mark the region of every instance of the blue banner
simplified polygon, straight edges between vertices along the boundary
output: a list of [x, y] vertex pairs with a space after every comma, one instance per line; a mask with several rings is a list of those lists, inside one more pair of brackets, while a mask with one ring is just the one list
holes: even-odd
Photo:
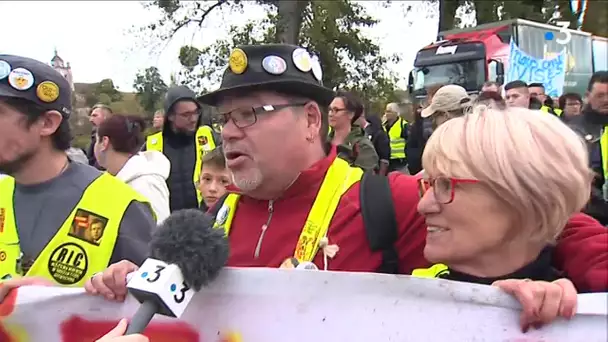
[[557, 97], [562, 95], [565, 80], [566, 64], [566, 55], [565, 51], [550, 59], [534, 58], [523, 51], [511, 40], [509, 62], [507, 74], [506, 82], [510, 82], [516, 80], [520, 80], [528, 84], [533, 83], [542, 83], [545, 88], [545, 94], [551, 97]]

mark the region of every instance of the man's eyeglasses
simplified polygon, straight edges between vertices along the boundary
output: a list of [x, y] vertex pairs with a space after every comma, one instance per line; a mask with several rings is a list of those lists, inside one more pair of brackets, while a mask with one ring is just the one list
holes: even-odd
[[420, 178], [418, 182], [419, 188], [419, 195], [421, 199], [427, 191], [431, 188], [433, 189], [433, 193], [436, 201], [442, 204], [448, 204], [453, 202], [455, 194], [455, 189], [458, 183], [467, 183], [471, 184], [480, 182], [478, 180], [468, 179], [462, 179], [446, 177], [441, 176], [434, 178], [430, 179]]
[[195, 110], [197, 111], [184, 112], [180, 113], [176, 113], [175, 116], [181, 118], [185, 120], [194, 119], [198, 119], [198, 118], [201, 114], [201, 110]]
[[257, 117], [259, 114], [272, 112], [280, 110], [291, 107], [300, 107], [305, 105], [308, 103], [296, 103], [292, 104], [268, 105], [257, 107], [237, 109], [226, 113], [219, 113], [219, 122], [222, 126], [226, 125], [230, 120], [239, 128], [245, 128], [251, 126], [257, 122]]

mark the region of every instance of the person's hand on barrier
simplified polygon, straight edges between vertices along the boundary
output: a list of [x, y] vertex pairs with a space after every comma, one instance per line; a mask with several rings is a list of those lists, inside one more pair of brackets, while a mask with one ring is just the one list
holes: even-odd
[[544, 324], [550, 323], [559, 317], [570, 319], [575, 315], [577, 302], [577, 291], [573, 283], [567, 279], [563, 278], [552, 282], [512, 279], [497, 281], [493, 285], [516, 297], [522, 306], [522, 312], [520, 318], [520, 323], [525, 333], [530, 327], [539, 328]]
[[126, 330], [128, 325], [126, 319], [122, 319], [115, 328], [95, 342], [150, 342], [149, 338], [143, 335], [139, 334], [135, 334], [124, 336]]
[[53, 286], [54, 284], [53, 282], [44, 278], [38, 277], [24, 277], [20, 278], [11, 279], [0, 282], [0, 304], [11, 290], [23, 286], [30, 285]]
[[102, 272], [97, 273], [87, 280], [85, 287], [86, 292], [92, 295], [99, 295], [103, 296], [107, 299], [121, 302], [125, 300], [127, 293], [127, 274], [128, 274], [137, 270], [138, 266], [127, 260], [123, 260], [119, 262], [111, 265], [107, 269]]

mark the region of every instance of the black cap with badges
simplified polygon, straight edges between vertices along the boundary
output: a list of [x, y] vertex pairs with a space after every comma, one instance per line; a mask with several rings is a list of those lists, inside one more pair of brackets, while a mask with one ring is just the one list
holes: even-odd
[[71, 89], [67, 80], [58, 72], [50, 66], [34, 59], [12, 55], [0, 54], [0, 97], [6, 97], [19, 98], [28, 100], [45, 109], [58, 111], [67, 119], [70, 115], [72, 110], [71, 99]]
[[239, 46], [232, 51], [228, 61], [228, 67], [223, 75], [221, 84], [219, 89], [198, 98], [199, 101], [207, 105], [216, 106], [221, 97], [228, 93], [238, 92], [237, 94], [248, 91], [261, 90], [272, 90], [290, 94], [305, 96], [314, 100], [324, 107], [330, 104], [335, 95], [334, 91], [323, 86], [322, 82], [323, 72], [318, 57], [309, 53], [306, 49], [294, 45], [280, 44], [268, 44], [266, 45], [253, 45]]

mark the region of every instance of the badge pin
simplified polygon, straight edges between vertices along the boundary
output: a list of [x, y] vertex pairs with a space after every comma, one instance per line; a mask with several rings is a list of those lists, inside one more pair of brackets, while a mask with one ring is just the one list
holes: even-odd
[[585, 140], [589, 141], [592, 140], [593, 136], [588, 134], [588, 135], [585, 136]]
[[230, 207], [226, 205], [223, 205], [219, 211], [216, 217], [216, 222], [218, 225], [222, 225], [226, 223], [230, 211]]
[[292, 52], [292, 60], [295, 66], [301, 71], [306, 73], [311, 71], [312, 67], [311, 63], [311, 59], [310, 55], [307, 50], [306, 50], [302, 48], [298, 48]]
[[30, 89], [34, 84], [34, 77], [32, 73], [28, 70], [24, 68], [16, 68], [9, 73], [8, 79], [8, 83], [14, 88], [18, 90], [24, 91]]
[[262, 66], [265, 71], [271, 74], [276, 75], [280, 75], [284, 73], [287, 69], [287, 65], [286, 61], [282, 58], [278, 56], [271, 55], [264, 58], [262, 62]]
[[320, 82], [322, 81], [322, 78], [323, 74], [321, 66], [319, 60], [317, 56], [313, 56], [312, 59], [312, 72], [315, 78]]
[[4, 79], [5, 78], [9, 75], [11, 71], [11, 67], [9, 63], [3, 60], [0, 60], [0, 80]]
[[236, 74], [240, 74], [244, 73], [248, 65], [248, 59], [246, 53], [241, 49], [238, 48], [233, 50], [230, 56], [229, 61], [229, 66], [232, 72]]
[[37, 86], [36, 93], [38, 98], [42, 101], [48, 103], [54, 102], [58, 99], [60, 91], [58, 86], [56, 83], [49, 81], [44, 81]]

